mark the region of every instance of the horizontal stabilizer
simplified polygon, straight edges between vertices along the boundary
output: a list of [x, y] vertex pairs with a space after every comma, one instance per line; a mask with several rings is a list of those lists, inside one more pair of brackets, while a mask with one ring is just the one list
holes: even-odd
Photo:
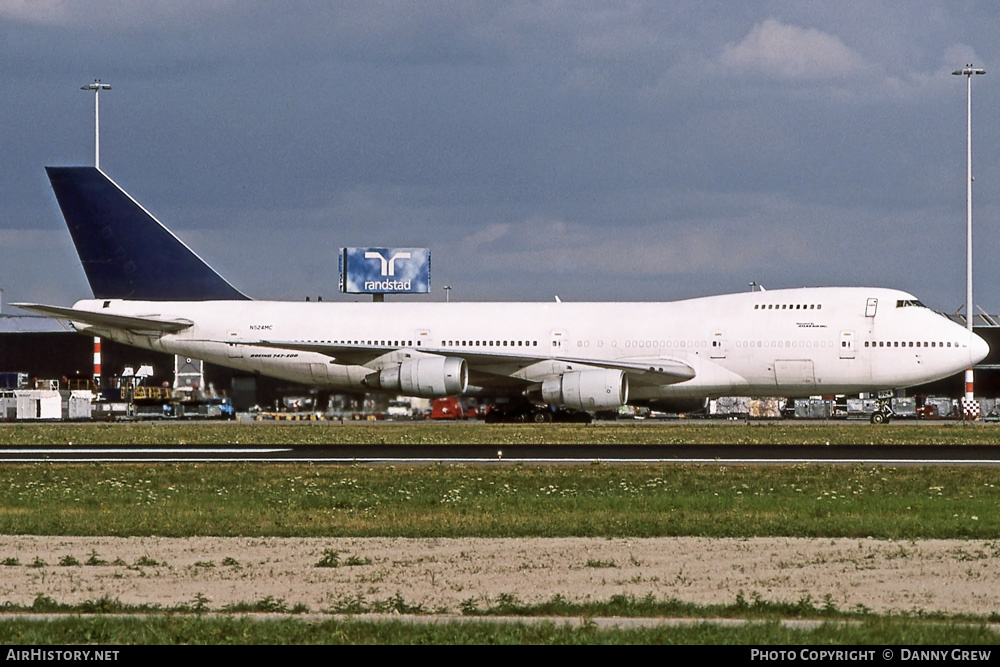
[[182, 319], [160, 320], [157, 315], [141, 316], [127, 316], [31, 303], [13, 303], [16, 307], [50, 316], [97, 327], [125, 330], [137, 333], [146, 333], [159, 334], [172, 333], [186, 329], [194, 325], [191, 321]]
[[95, 298], [160, 301], [243, 300], [248, 298], [232, 286], [169, 230], [100, 170], [94, 167], [47, 167], [46, 170]]

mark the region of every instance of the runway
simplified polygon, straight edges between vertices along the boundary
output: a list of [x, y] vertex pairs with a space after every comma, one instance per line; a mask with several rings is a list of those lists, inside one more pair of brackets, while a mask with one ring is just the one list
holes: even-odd
[[1000, 445], [700, 445], [696, 444], [646, 445], [377, 445], [199, 446], [0, 446], [0, 463], [171, 463], [184, 462], [211, 463], [306, 463], [318, 465], [385, 464], [559, 464], [689, 463], [738, 465], [849, 464], [912, 465], [1000, 465]]

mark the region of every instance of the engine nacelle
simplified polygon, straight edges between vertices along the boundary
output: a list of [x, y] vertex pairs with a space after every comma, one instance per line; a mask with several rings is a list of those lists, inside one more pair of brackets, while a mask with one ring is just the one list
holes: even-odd
[[591, 411], [616, 408], [626, 404], [628, 400], [628, 380], [623, 370], [592, 370], [568, 372], [559, 377], [546, 380], [542, 383], [541, 394], [544, 402], [563, 405], [568, 408]]
[[365, 377], [363, 384], [374, 389], [389, 392], [395, 392], [405, 395], [426, 398], [436, 398], [459, 395], [466, 391], [468, 384], [468, 369], [465, 359], [450, 357], [429, 356], [406, 360], [399, 365], [373, 373]]

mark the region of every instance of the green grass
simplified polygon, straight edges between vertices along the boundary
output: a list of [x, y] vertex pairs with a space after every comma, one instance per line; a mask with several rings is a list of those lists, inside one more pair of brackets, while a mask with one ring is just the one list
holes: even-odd
[[852, 465], [747, 466], [660, 464], [533, 466], [526, 465], [328, 466], [229, 464], [29, 464], [5, 466], [0, 488], [0, 534], [144, 536], [313, 536], [491, 537], [564, 536], [615, 537], [692, 536], [715, 537], [771, 536], [995, 539], [1000, 533], [1000, 482], [994, 468], [965, 466], [943, 467]]
[[[739, 595], [733, 605], [696, 605], [676, 600], [615, 596], [607, 601], [570, 602], [559, 596], [540, 604], [524, 605], [511, 595], [501, 595], [494, 605], [482, 609], [473, 599], [461, 606], [469, 621], [453, 619], [430, 624], [368, 619], [345, 620], [341, 617], [362, 614], [400, 615], [429, 614], [423, 607], [410, 605], [397, 596], [386, 601], [344, 600], [318, 615], [301, 605], [290, 609], [282, 599], [268, 596], [256, 601], [226, 606], [223, 614], [209, 614], [205, 598], [199, 595], [191, 604], [168, 608], [151, 605], [126, 605], [107, 597], [72, 605], [63, 604], [40, 594], [30, 607], [4, 606], [5, 615], [0, 623], [0, 644], [24, 645], [96, 644], [102, 646], [132, 644], [393, 644], [428, 643], [512, 644], [527, 643], [592, 644], [696, 644], [703, 643], [752, 645], [895, 644], [1000, 645], [996, 613], [987, 618], [933, 614], [874, 615], [864, 609], [841, 611], [827, 601], [818, 604], [807, 597], [790, 604], [771, 602]], [[600, 629], [592, 618], [645, 619], [646, 627]], [[62, 618], [40, 620], [18, 616], [26, 612], [66, 615]], [[492, 622], [490, 616], [523, 617], [525, 622]], [[813, 625], [784, 626], [784, 619], [813, 620]], [[741, 625], [719, 625], [717, 619], [743, 619]], [[650, 619], [673, 619], [668, 623], [650, 623]]]
[[[527, 619], [581, 619], [585, 623], [590, 619], [671, 619], [676, 625], [690, 628], [701, 622], [716, 622], [721, 619], [746, 621], [756, 632], [770, 624], [793, 619], [832, 624], [851, 625], [855, 628], [883, 625], [897, 630], [903, 627], [914, 633], [921, 626], [930, 628], [932, 637], [939, 626], [955, 628], [980, 640], [979, 630], [990, 629], [993, 635], [985, 635], [994, 643], [1000, 642], [996, 624], [1000, 621], [1000, 612], [987, 615], [909, 612], [880, 616], [863, 607], [847, 610], [838, 609], [829, 597], [819, 602], [806, 595], [793, 603], [768, 601], [755, 594], [747, 598], [741, 591], [732, 604], [699, 605], [675, 599], [658, 599], [651, 595], [640, 598], [618, 594], [607, 600], [569, 601], [559, 595], [541, 603], [524, 604], [513, 595], [503, 593], [485, 607], [482, 600], [471, 598], [461, 604], [461, 615], [488, 622], [491, 617], [519, 617]], [[0, 624], [0, 642], [4, 636], [2, 626], [26, 613], [57, 615], [170, 617], [191, 616], [213, 623], [219, 616], [254, 614], [256, 622], [275, 623], [291, 616], [302, 622], [312, 623], [360, 614], [393, 615], [433, 615], [432, 611], [407, 602], [398, 593], [386, 600], [371, 600], [362, 595], [345, 597], [318, 611], [300, 604], [290, 608], [283, 599], [267, 596], [254, 601], [227, 605], [218, 614], [209, 608], [207, 599], [199, 593], [190, 603], [167, 607], [154, 604], [129, 605], [108, 597], [70, 604], [61, 603], [45, 595], [38, 595], [30, 606], [4, 604], [5, 619]], [[443, 623], [458, 624], [463, 622], [450, 616]]]
[[744, 645], [762, 648], [779, 645], [838, 646], [883, 645], [997, 645], [1000, 635], [981, 624], [935, 623], [905, 618], [875, 618], [856, 623], [827, 622], [810, 629], [790, 629], [776, 621], [754, 622], [736, 626], [725, 626], [712, 623], [632, 629], [601, 629], [591, 622], [573, 627], [551, 619], [538, 623], [503, 623], [477, 621], [425, 624], [396, 621], [325, 620], [307, 621], [285, 618], [261, 621], [241, 617], [207, 618], [188, 616], [165, 616], [122, 618], [94, 616], [66, 618], [45, 622], [11, 619], [0, 622], [0, 643], [13, 646], [89, 644], [92, 650], [105, 650], [111, 645], [119, 648], [118, 660], [129, 658], [128, 645], [188, 644], [193, 645], [327, 644], [348, 645], [419, 644], [492, 644], [501, 645], [547, 644], [575, 645], [698, 644]]
[[439, 424], [430, 422], [369, 424], [364, 422], [334, 423], [197, 423], [171, 422], [66, 424], [62, 423], [0, 424], [0, 445], [67, 444], [268, 444], [486, 444], [506, 445], [529, 444], [828, 444], [996, 444], [1000, 439], [1000, 425], [989, 423], [896, 421], [888, 425], [874, 426], [864, 422], [805, 423], [801, 422], [709, 422], [698, 421], [631, 422], [600, 422], [593, 425], [558, 424], [536, 425], [487, 425], [476, 423]]
[[[1000, 557], [1000, 482], [992, 468], [855, 465], [743, 466], [662, 464], [534, 466], [525, 465], [331, 466], [224, 464], [6, 465], [0, 478], [0, 534], [72, 535], [377, 536], [437, 537], [586, 536], [810, 536], [908, 539], [949, 538], [994, 540], [984, 550], [968, 551], [969, 560]], [[268, 597], [231, 607], [229, 618], [207, 617], [204, 597], [180, 609], [130, 608], [109, 597], [70, 607], [41, 595], [29, 609], [7, 608], [0, 626], [0, 641], [12, 645], [73, 644], [330, 644], [527, 644], [852, 644], [997, 644], [1000, 636], [979, 617], [872, 616], [865, 610], [840, 610], [808, 598], [782, 605], [738, 597], [733, 605], [700, 607], [670, 600], [618, 598], [575, 605], [558, 598], [539, 605], [523, 605], [509, 595], [487, 608], [472, 600], [462, 608], [467, 615], [677, 617], [690, 619], [690, 625], [607, 631], [587, 622], [573, 628], [556, 621], [505, 624], [482, 619], [430, 625], [303, 618], [304, 613], [427, 613], [401, 599], [376, 602], [350, 598], [326, 610], [289, 609], [282, 599]], [[346, 425], [170, 424], [0, 424], [0, 444], [339, 442], [637, 443], [682, 442], [727, 443], [995, 443], [997, 432], [992, 425], [895, 423], [883, 428], [862, 424], [676, 423], [523, 426], [355, 424]], [[81, 567], [105, 565], [100, 553], [66, 554], [60, 563], [24, 563], [28, 566]], [[25, 610], [75, 615], [47, 622], [17, 619]], [[792, 629], [778, 623], [786, 617], [822, 620], [818, 628]], [[332, 553], [316, 566], [352, 566], [351, 554]], [[700, 621], [718, 617], [750, 619], [735, 628]], [[0, 550], [0, 569], [22, 563]], [[266, 622], [238, 616], [250, 612], [269, 614]], [[615, 563], [593, 560], [587, 567], [614, 568]]]

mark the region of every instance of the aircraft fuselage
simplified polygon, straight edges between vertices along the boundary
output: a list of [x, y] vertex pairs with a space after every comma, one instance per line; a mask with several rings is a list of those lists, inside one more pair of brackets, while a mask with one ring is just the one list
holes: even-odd
[[[628, 390], [629, 401], [718, 396], [799, 396], [859, 393], [921, 384], [958, 373], [983, 359], [989, 349], [981, 338], [920, 304], [911, 294], [885, 288], [803, 288], [729, 294], [673, 302], [591, 303], [375, 303], [232, 301], [141, 301], [94, 299], [77, 302], [75, 310], [191, 322], [191, 327], [171, 333], [130, 330], [79, 321], [73, 325], [86, 335], [98, 335], [131, 345], [201, 359], [216, 364], [347, 392], [371, 391], [364, 378], [405, 358], [429, 355], [466, 359], [472, 371], [468, 392], [517, 394], [536, 383], [580, 369], [617, 367], [655, 371], [664, 362], [688, 369], [688, 379], [663, 382], [633, 380]], [[371, 351], [361, 364], [344, 350]]]

